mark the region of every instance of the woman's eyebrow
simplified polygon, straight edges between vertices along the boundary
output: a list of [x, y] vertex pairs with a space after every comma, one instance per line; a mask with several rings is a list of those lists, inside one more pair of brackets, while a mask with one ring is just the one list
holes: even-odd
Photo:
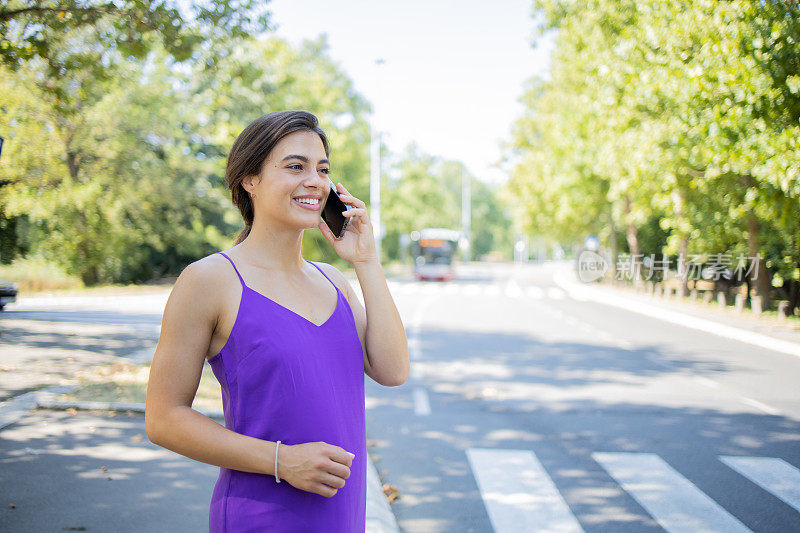
[[[309, 159], [306, 157], [302, 155], [292, 154], [285, 156], [281, 161], [282, 162], [291, 159], [298, 159], [306, 163], [309, 163]], [[319, 160], [318, 164], [328, 164], [330, 163], [328, 159], [323, 159]]]

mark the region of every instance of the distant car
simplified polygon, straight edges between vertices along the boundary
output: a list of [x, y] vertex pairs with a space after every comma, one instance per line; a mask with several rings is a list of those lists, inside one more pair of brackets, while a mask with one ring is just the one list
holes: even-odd
[[0, 310], [1, 312], [6, 304], [15, 302], [18, 290], [18, 286], [16, 282], [11, 282], [0, 280]]

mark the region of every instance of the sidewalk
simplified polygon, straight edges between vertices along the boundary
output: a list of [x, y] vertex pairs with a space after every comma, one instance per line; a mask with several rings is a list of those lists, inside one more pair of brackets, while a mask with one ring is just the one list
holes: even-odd
[[739, 340], [765, 348], [800, 357], [800, 329], [791, 321], [782, 322], [766, 317], [761, 318], [751, 315], [749, 311], [737, 312], [732, 308], [719, 309], [713, 304], [707, 304], [686, 299], [666, 298], [639, 293], [633, 290], [594, 283], [584, 283], [578, 280], [571, 268], [563, 268], [554, 271], [554, 281], [574, 298], [595, 301], [624, 308], [630, 311], [639, 313], [722, 336]]

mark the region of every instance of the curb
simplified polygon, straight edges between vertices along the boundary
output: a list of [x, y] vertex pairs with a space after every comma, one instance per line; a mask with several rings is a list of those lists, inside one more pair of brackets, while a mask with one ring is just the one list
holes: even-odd
[[366, 517], [366, 527], [365, 531], [368, 533], [399, 533], [399, 529], [393, 512], [388, 501], [383, 492], [381, 482], [374, 464], [368, 452], [369, 459], [367, 463], [367, 494]]
[[53, 399], [59, 395], [71, 392], [80, 386], [77, 384], [65, 384], [52, 386], [41, 390], [33, 391], [17, 396], [9, 400], [0, 403], [0, 430], [14, 423], [28, 415], [29, 411], [38, 407], [43, 403], [56, 401]]

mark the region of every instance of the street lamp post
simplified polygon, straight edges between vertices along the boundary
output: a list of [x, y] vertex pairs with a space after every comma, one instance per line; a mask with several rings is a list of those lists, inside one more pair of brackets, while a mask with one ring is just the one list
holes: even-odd
[[462, 261], [469, 262], [471, 258], [471, 183], [469, 173], [466, 173], [462, 165], [461, 170], [462, 194], [462, 201], [461, 216], [463, 246], [462, 247]]

